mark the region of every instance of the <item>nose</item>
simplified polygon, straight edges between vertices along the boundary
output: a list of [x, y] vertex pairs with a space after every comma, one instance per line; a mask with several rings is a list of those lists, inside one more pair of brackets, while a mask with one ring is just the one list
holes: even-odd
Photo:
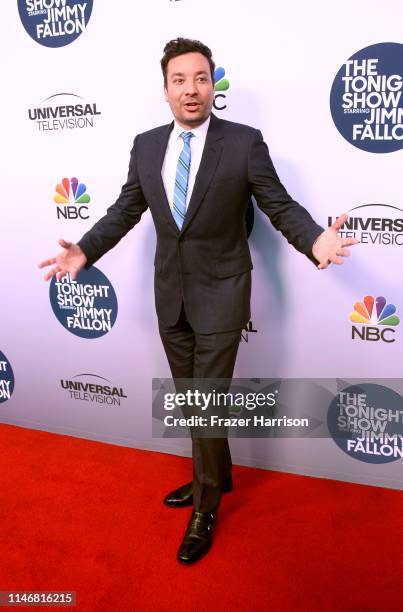
[[196, 81], [192, 79], [188, 79], [186, 82], [185, 94], [188, 95], [194, 95], [198, 93], [197, 83]]

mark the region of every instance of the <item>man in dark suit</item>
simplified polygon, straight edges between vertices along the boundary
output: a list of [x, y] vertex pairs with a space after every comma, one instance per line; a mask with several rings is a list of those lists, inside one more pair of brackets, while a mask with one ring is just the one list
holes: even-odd
[[[69, 271], [74, 280], [82, 266], [89, 267], [118, 242], [138, 222], [146, 209], [150, 208], [157, 235], [155, 262], [155, 298], [160, 334], [174, 379], [231, 379], [242, 329], [250, 318], [251, 272], [252, 264], [247, 240], [245, 218], [247, 204], [252, 194], [257, 204], [293, 246], [323, 269], [331, 263], [340, 264], [348, 253], [346, 247], [357, 242], [353, 239], [341, 239], [336, 232], [347, 218], [345, 214], [326, 232], [315, 223], [309, 213], [290, 197], [278, 178], [260, 131], [248, 126], [218, 119], [211, 113], [214, 97], [214, 65], [210, 49], [198, 41], [177, 38], [166, 45], [161, 63], [164, 77], [164, 91], [175, 121], [136, 136], [131, 153], [128, 177], [117, 200], [76, 245], [60, 239], [63, 251], [57, 256], [41, 263], [39, 267], [55, 265], [44, 278], [48, 281], [54, 274], [59, 279]], [[210, 549], [221, 494], [232, 490], [231, 458], [227, 438], [199, 438], [192, 434], [193, 480], [168, 494], [163, 501], [171, 507], [195, 506], [176, 558], [185, 564], [197, 561]]]

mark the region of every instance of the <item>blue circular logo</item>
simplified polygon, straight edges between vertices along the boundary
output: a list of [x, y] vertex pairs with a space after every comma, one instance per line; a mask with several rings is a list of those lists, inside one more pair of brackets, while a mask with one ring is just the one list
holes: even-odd
[[75, 40], [83, 33], [87, 26], [92, 12], [93, 4], [93, 0], [86, 0], [85, 2], [80, 0], [18, 0], [18, 7], [19, 13], [23, 26], [32, 39], [42, 45], [49, 47], [61, 47], [69, 44]]
[[14, 374], [11, 366], [8, 360], [4, 354], [0, 350], [0, 404], [10, 399], [12, 394], [14, 390]]
[[403, 147], [403, 102], [402, 98], [403, 76], [403, 44], [395, 43], [379, 43], [362, 49], [349, 58], [341, 67], [334, 80], [330, 96], [330, 107], [333, 120], [340, 134], [351, 144], [364, 151], [376, 153], [387, 153], [399, 150]]
[[397, 392], [381, 385], [369, 383], [364, 383], [356, 386], [351, 386], [338, 393], [330, 405], [328, 411], [327, 420], [329, 431], [337, 445], [352, 458], [368, 463], [381, 464], [395, 461], [403, 457], [403, 399]]
[[53, 277], [50, 286], [50, 300], [53, 311], [60, 323], [70, 332], [83, 338], [97, 338], [103, 336], [111, 330], [117, 318], [118, 306], [116, 294], [109, 280], [100, 270], [93, 266], [89, 270], [83, 269], [79, 272], [76, 282], [72, 280], [69, 274], [59, 280]]

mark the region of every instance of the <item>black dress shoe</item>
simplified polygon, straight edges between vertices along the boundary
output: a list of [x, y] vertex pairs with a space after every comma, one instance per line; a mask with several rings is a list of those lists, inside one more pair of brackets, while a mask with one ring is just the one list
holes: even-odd
[[[170, 507], [175, 507], [175, 508], [191, 506], [193, 505], [193, 484], [194, 483], [190, 482], [167, 494], [164, 500], [164, 504]], [[223, 493], [227, 493], [233, 490], [232, 476], [231, 475], [223, 482]]]
[[193, 511], [186, 531], [181, 545], [177, 554], [177, 560], [184, 564], [190, 564], [195, 562], [202, 558], [207, 553], [211, 547], [214, 528], [216, 524], [216, 514], [203, 512]]

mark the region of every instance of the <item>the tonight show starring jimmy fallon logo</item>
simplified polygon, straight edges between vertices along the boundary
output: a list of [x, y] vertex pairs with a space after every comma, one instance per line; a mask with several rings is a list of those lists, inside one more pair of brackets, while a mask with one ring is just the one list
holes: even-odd
[[86, 0], [84, 3], [79, 0], [18, 0], [18, 7], [20, 18], [25, 29], [32, 39], [42, 45], [49, 47], [61, 47], [69, 44], [78, 38], [85, 30], [87, 26], [92, 12], [93, 4], [93, 0]]
[[358, 148], [371, 153], [388, 153], [400, 150], [403, 146], [403, 44], [386, 42], [369, 46], [357, 52], [344, 63], [335, 77], [330, 94], [330, 107], [334, 122], [341, 135], [351, 144]]

